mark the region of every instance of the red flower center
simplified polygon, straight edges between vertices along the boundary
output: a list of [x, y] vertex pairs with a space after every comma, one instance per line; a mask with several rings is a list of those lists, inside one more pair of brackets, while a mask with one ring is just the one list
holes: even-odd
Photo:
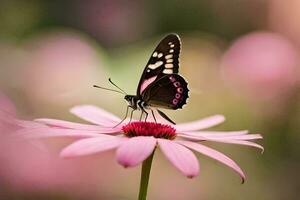
[[176, 130], [170, 126], [158, 123], [150, 122], [131, 122], [133, 123], [129, 123], [122, 127], [122, 129], [127, 137], [146, 136], [152, 136], [156, 138], [162, 138], [171, 140], [175, 139], [176, 135]]

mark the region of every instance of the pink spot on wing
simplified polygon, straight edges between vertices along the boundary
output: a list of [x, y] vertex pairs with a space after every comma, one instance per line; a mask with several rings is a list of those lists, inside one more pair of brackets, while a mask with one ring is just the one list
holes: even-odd
[[175, 87], [179, 87], [181, 85], [180, 82], [176, 81], [178, 82], [173, 83]]
[[177, 87], [177, 92], [182, 93], [183, 93], [183, 88], [179, 87], [178, 89]]
[[173, 76], [170, 76], [169, 79], [173, 82], [177, 81], [176, 80]]
[[141, 93], [153, 82], [154, 82], [157, 77], [158, 76], [153, 76], [155, 77], [152, 77], [143, 81], [142, 85], [141, 83], [140, 93]]
[[173, 99], [173, 102], [171, 102], [175, 105], [177, 105], [178, 104], [178, 100], [177, 99]]
[[178, 93], [176, 93], [175, 98], [178, 99], [182, 96]]

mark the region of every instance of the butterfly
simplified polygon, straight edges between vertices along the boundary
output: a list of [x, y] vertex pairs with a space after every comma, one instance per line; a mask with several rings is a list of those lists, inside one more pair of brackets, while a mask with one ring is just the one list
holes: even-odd
[[[187, 83], [183, 77], [178, 74], [179, 70], [179, 56], [181, 48], [181, 44], [179, 36], [176, 34], [170, 34], [163, 38], [153, 52], [143, 72], [138, 85], [136, 95], [125, 95], [124, 99], [128, 102], [128, 106], [134, 110], [138, 109], [142, 111], [141, 118], [144, 112], [146, 115], [145, 120], [147, 119], [148, 113], [145, 109], [150, 109], [155, 120], [156, 120], [152, 109], [153, 107], [158, 108], [172, 109], [175, 110], [183, 107], [188, 97], [189, 90], [187, 86]], [[161, 111], [157, 110], [160, 115], [171, 123], [175, 124], [168, 116]]]
[[[109, 79], [110, 83], [121, 91], [106, 88], [95, 85], [93, 86], [99, 88], [113, 91], [125, 94], [124, 98], [128, 104], [125, 117], [117, 126], [123, 122], [127, 117], [129, 108], [132, 108], [130, 119], [132, 119], [133, 111], [138, 110], [142, 111], [140, 118], [141, 120], [144, 113], [146, 114], [145, 121], [147, 120], [148, 114], [147, 110], [150, 109], [154, 119], [156, 122], [156, 119], [152, 108], [162, 108], [175, 110], [183, 107], [186, 103], [189, 90], [187, 86], [187, 83], [183, 77], [178, 74], [179, 70], [179, 56], [181, 48], [181, 44], [179, 36], [176, 34], [170, 34], [163, 38], [153, 52], [143, 72], [138, 85], [136, 95], [129, 95]], [[158, 113], [165, 119], [171, 123], [176, 124], [167, 115], [160, 110], [157, 109]]]

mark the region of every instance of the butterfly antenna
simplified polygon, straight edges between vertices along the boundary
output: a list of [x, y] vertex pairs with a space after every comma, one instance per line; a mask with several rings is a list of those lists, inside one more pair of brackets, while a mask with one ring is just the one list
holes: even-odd
[[117, 93], [124, 94], [123, 92], [116, 90], [103, 87], [97, 85], [93, 85], [93, 87], [103, 89], [105, 90], [117, 92]]
[[111, 78], [109, 78], [109, 82], [114, 86], [124, 93], [126, 96], [127, 94], [127, 93], [113, 82], [112, 82]]

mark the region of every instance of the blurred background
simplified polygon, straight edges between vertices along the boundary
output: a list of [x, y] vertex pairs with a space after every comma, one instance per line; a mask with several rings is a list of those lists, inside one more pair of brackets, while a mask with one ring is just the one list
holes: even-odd
[[[190, 97], [187, 105], [180, 111], [165, 111], [169, 116], [180, 123], [219, 113], [226, 115], [227, 121], [215, 130], [239, 130], [248, 129], [253, 133], [261, 133], [264, 138], [265, 153], [261, 155], [259, 151], [250, 148], [224, 144], [220, 145], [209, 144], [234, 159], [246, 173], [247, 179], [245, 184], [241, 186], [239, 178], [228, 168], [210, 159], [198, 154], [201, 166], [201, 175], [191, 180], [178, 173], [159, 152], [155, 155], [149, 189], [149, 199], [229, 200], [236, 199], [258, 199], [267, 200], [298, 199], [300, 194], [300, 124], [300, 25], [300, 1], [296, 0], [220, 0], [159, 1], [93, 0], [84, 1], [74, 0], [49, 1], [27, 0], [0, 0], [0, 88], [3, 108], [16, 110], [17, 118], [28, 119], [45, 117], [79, 121], [67, 111], [70, 107], [80, 104], [94, 104], [123, 117], [126, 107], [122, 95], [92, 88], [93, 84], [110, 87], [107, 80], [109, 77], [129, 93], [134, 94], [142, 71], [156, 45], [167, 34], [173, 32], [180, 34], [182, 42], [182, 48], [180, 72], [189, 83]], [[70, 160], [63, 160], [58, 157], [59, 150], [72, 141], [61, 139], [45, 140], [46, 150], [20, 141], [11, 141], [3, 130], [0, 134], [0, 199], [7, 200], [52, 200], [136, 199], [138, 191], [140, 168], [124, 169], [116, 163], [113, 152]]]

